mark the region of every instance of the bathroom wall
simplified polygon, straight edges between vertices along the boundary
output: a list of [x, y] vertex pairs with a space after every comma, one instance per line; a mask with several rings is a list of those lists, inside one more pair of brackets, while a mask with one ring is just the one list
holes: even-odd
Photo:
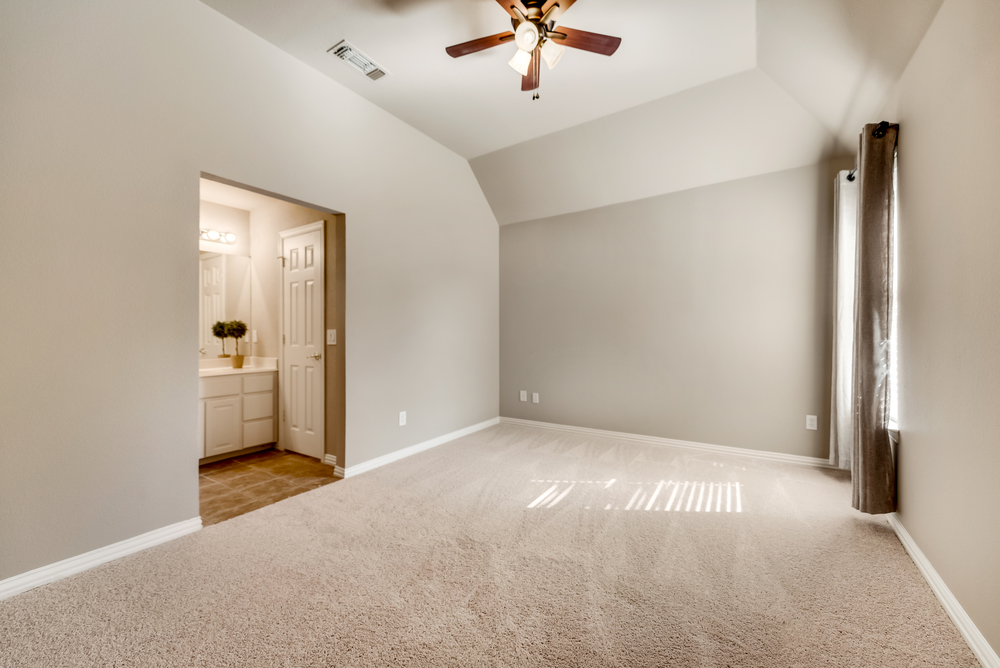
[[199, 247], [202, 251], [245, 256], [250, 256], [250, 212], [212, 202], [199, 200], [199, 221], [201, 230], [214, 230], [224, 233], [230, 232], [236, 235], [236, 241], [232, 244], [214, 242], [203, 240], [199, 240]]
[[272, 198], [268, 203], [254, 208], [249, 214], [252, 276], [253, 328], [257, 333], [256, 355], [263, 357], [278, 357], [281, 351], [280, 333], [281, 311], [281, 262], [278, 256], [279, 232], [319, 221], [325, 221], [324, 233], [325, 247], [325, 329], [338, 329], [338, 346], [325, 346], [326, 372], [325, 396], [326, 400], [326, 453], [335, 455], [339, 466], [343, 466], [345, 454], [344, 435], [344, 359], [345, 343], [343, 277], [345, 271], [343, 246], [344, 240], [344, 216], [320, 211]]

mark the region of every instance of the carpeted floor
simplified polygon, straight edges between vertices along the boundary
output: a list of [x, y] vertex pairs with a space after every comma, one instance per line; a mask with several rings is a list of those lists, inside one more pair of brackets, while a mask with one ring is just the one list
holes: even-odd
[[978, 666], [975, 659], [884, 520], [851, 511], [849, 481], [838, 472], [501, 425], [347, 480], [311, 491], [0, 603], [0, 666], [763, 666]]

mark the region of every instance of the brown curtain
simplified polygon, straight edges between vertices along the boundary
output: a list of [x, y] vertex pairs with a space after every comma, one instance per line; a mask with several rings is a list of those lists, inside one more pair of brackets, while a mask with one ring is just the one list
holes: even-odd
[[853, 366], [855, 414], [852, 461], [853, 507], [865, 513], [877, 514], [893, 512], [896, 508], [896, 474], [888, 430], [889, 396], [889, 350], [892, 295], [893, 221], [894, 211], [893, 170], [899, 125], [884, 123], [865, 125], [860, 140], [858, 205], [854, 359]]

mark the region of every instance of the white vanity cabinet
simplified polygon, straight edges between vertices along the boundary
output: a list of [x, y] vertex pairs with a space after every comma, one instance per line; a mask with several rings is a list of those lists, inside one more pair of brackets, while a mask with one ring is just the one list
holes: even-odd
[[252, 447], [277, 442], [276, 422], [277, 370], [256, 371], [235, 369], [233, 374], [217, 375], [199, 378], [199, 395], [201, 400], [199, 434], [200, 458], [211, 457]]

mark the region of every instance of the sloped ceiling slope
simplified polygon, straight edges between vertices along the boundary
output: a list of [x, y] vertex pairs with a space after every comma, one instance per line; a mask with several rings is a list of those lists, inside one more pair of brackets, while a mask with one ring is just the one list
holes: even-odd
[[[496, 0], [287, 0], [202, 0], [210, 6], [470, 160], [473, 169], [500, 225], [614, 204], [810, 164], [829, 157], [855, 154], [859, 127], [874, 120], [944, 0], [578, 0], [560, 22], [571, 27], [622, 36], [623, 46], [610, 58], [571, 49], [552, 73], [543, 67], [540, 101], [519, 90], [519, 76], [506, 65], [514, 47], [505, 45], [455, 60], [446, 55], [443, 47], [509, 29], [510, 21]], [[327, 53], [327, 49], [346, 37], [391, 73], [375, 83]]]

